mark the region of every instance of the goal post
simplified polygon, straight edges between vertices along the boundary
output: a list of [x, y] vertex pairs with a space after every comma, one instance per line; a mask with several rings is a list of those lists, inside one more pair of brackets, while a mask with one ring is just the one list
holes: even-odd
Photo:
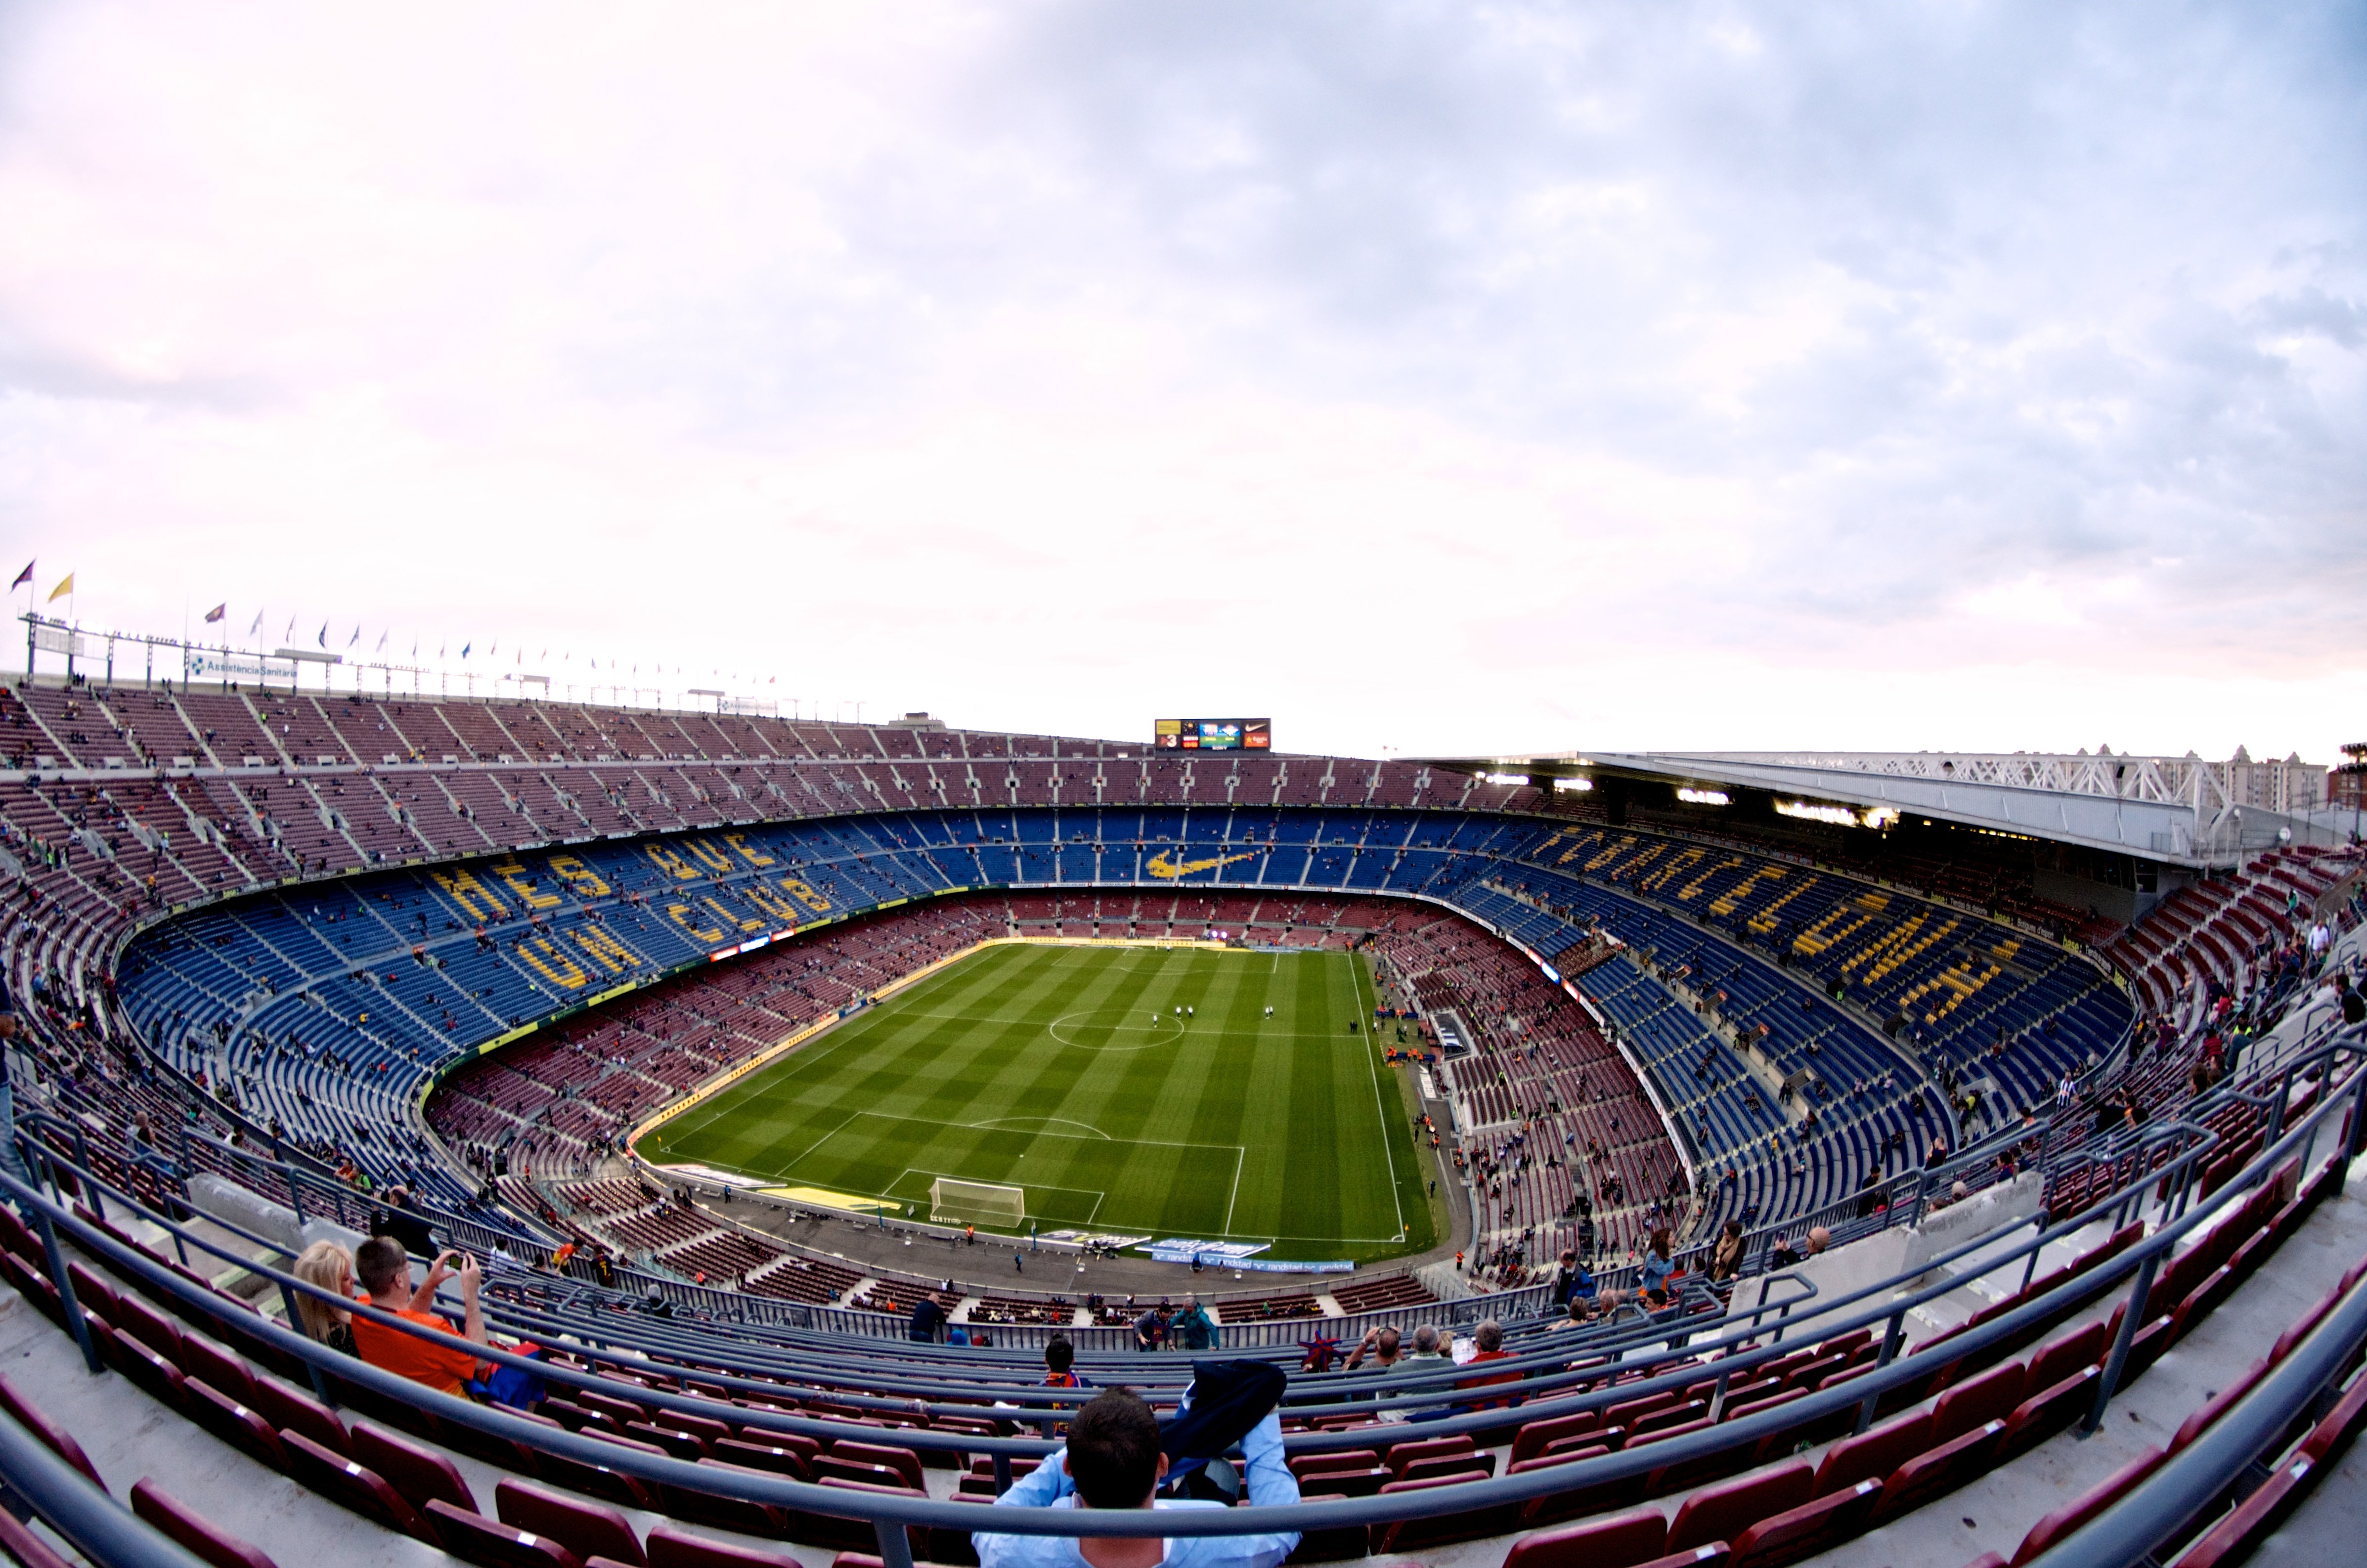
[[972, 1224], [983, 1224], [1015, 1230], [1025, 1222], [1024, 1188], [937, 1177], [930, 1184], [931, 1215], [932, 1221]]

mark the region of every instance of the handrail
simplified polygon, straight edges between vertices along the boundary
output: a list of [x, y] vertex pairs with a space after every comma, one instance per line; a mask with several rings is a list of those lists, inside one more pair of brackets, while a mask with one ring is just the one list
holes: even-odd
[[2118, 1502], [2034, 1560], [2029, 1568], [2130, 1568], [2151, 1560], [2152, 1549], [2195, 1515], [2199, 1501], [2221, 1495], [2328, 1382], [2337, 1377], [2367, 1332], [2367, 1281], [2353, 1287], [2347, 1297], [2248, 1394]]
[[[1883, 1362], [1845, 1385], [1700, 1432], [1541, 1471], [1392, 1496], [1229, 1509], [1148, 1512], [1012, 1508], [991, 1517], [996, 1532], [1028, 1535], [1200, 1536], [1344, 1528], [1502, 1505], [1684, 1462], [1857, 1405], [1862, 1423], [1882, 1393], [2008, 1339], [2135, 1273], [2138, 1292], [2149, 1291], [2157, 1266], [2184, 1237], [2258, 1187], [2297, 1148], [2311, 1147], [2327, 1119], [2367, 1099], [2367, 1072], [2350, 1095], [2323, 1095], [2239, 1175], [2118, 1257], [1996, 1318], [1954, 1336], [1942, 1350], [1896, 1355], [1907, 1304], [1896, 1305]], [[873, 1524], [884, 1561], [900, 1568], [912, 1562], [905, 1525], [974, 1530], [986, 1522], [972, 1505], [827, 1488], [753, 1472], [719, 1472], [549, 1428], [430, 1390], [336, 1352], [276, 1322], [242, 1318], [240, 1329], [352, 1384], [420, 1406], [444, 1420], [653, 1481]], [[208, 1289], [158, 1266], [4, 1171], [0, 1188], [50, 1231], [62, 1231], [81, 1247], [201, 1310], [222, 1313]], [[968, 1452], [1043, 1451], [1043, 1442], [943, 1434]], [[478, 1347], [481, 1359], [525, 1366], [565, 1383], [569, 1371]], [[2166, 1169], [2148, 1168], [2098, 1210], [2141, 1195]], [[1353, 1433], [1292, 1434], [1309, 1451], [1358, 1440]], [[1716, 1365], [1729, 1373], [1777, 1353], [1772, 1344], [1727, 1357]], [[1652, 1339], [1671, 1338], [1673, 1352], [1693, 1333], [1682, 1321], [1638, 1330]], [[1492, 1410], [1460, 1418], [1465, 1423], [1503, 1426], [1505, 1412]], [[72, 1284], [52, 1257], [62, 1300], [73, 1313]], [[2319, 1065], [2330, 1071], [2337, 1055], [2358, 1055], [2361, 1045], [2331, 1046]], [[1614, 1394], [1609, 1390], [1555, 1404], [1565, 1410]], [[2118, 1354], [2099, 1390], [2099, 1404], [2112, 1396]], [[2355, 1114], [2344, 1158], [2367, 1135]], [[2190, 1164], [2213, 1145], [2199, 1140], [2178, 1158]], [[697, 1402], [643, 1389], [659, 1404]], [[1618, 1399], [1661, 1381], [1656, 1378], [1620, 1387]], [[928, 1432], [899, 1432], [899, 1440], [921, 1446]], [[1832, 1311], [1846, 1322], [1854, 1319], [1845, 1297]], [[1699, 1377], [1699, 1364], [1663, 1376]], [[2035, 1246], [2063, 1233], [2048, 1226]], [[291, 1278], [264, 1269], [288, 1289]], [[1454, 1422], [1423, 1427], [1444, 1434]]]
[[105, 1568], [205, 1568], [207, 1563], [103, 1493], [89, 1479], [28, 1431], [7, 1412], [0, 1409], [0, 1472], [9, 1490], [30, 1505], [36, 1514], [85, 1559]]
[[[1602, 1363], [1595, 1360], [1555, 1373], [1546, 1370], [1576, 1354], [1591, 1358], [1608, 1353], [1612, 1361], [1624, 1360], [1631, 1351], [1664, 1343], [1725, 1354], [1723, 1371], [1746, 1371], [1781, 1353], [1782, 1328], [1765, 1348], [1754, 1348], [1750, 1341], [1766, 1312], [1788, 1313], [1792, 1303], [1762, 1303], [1752, 1308], [1750, 1326], [1737, 1327], [1740, 1313], [1705, 1323], [1691, 1313], [1645, 1321], [1623, 1333], [1552, 1346], [1490, 1364], [1492, 1372], [1546, 1371], [1546, 1376], [1524, 1379], [1525, 1392], [1533, 1398], [1569, 1385], [1581, 1387], [1600, 1375]], [[1330, 1394], [1333, 1403], [1294, 1406], [1294, 1413], [1307, 1417], [1435, 1410], [1441, 1399], [1455, 1401], [1454, 1383], [1467, 1373], [1450, 1365], [1433, 1372], [1398, 1371], [1377, 1383], [1328, 1384], [1315, 1398]], [[1566, 1396], [1560, 1402], [1566, 1410], [1591, 1409], [1697, 1381], [1697, 1375], [1682, 1367], [1616, 1389]], [[1860, 1316], [1844, 1315], [1839, 1325], [1827, 1322], [1819, 1331], [1826, 1335], [1850, 1331], [1888, 1317], [1893, 1338], [1907, 1309], [1956, 1288], [1954, 1282], [1943, 1279], [1921, 1289], [1910, 1302], [1894, 1298]], [[1081, 1395], [1035, 1386], [1002, 1389], [1003, 1402], [1024, 1409], [1058, 1410], [1082, 1400]], [[640, 1348], [619, 1352], [617, 1337], [609, 1335], [607, 1349], [586, 1352], [589, 1359], [629, 1371], [668, 1374], [665, 1363], [646, 1359]], [[1993, 1246], [2029, 1223], [2018, 1220], [1965, 1242], [1920, 1266], [1931, 1270]], [[2117, 1193], [2074, 1220], [2044, 1230], [2023, 1248], [2029, 1251], [2093, 1221], [2106, 1209], [2126, 1202], [2128, 1194]], [[1290, 1445], [1297, 1451], [1317, 1452], [1360, 1446], [1353, 1433], [1294, 1433]], [[176, 1235], [177, 1242], [195, 1245], [226, 1258], [233, 1257], [170, 1220], [144, 1209], [134, 1197], [118, 1192], [117, 1197]], [[1480, 1412], [1425, 1422], [1425, 1429], [1444, 1436], [1501, 1424]], [[546, 1337], [555, 1326], [563, 1336], [571, 1325], [513, 1307], [493, 1315]], [[708, 1380], [746, 1393], [778, 1394], [781, 1386], [756, 1378], [742, 1379], [721, 1371]], [[334, 1300], [305, 1282], [241, 1258], [244, 1267], [277, 1280], [284, 1294], [305, 1293]], [[594, 1375], [561, 1368], [539, 1369], [548, 1379], [598, 1388], [602, 1382]], [[900, 1402], [878, 1395], [841, 1394], [834, 1397], [860, 1407], [894, 1411]], [[1897, 1286], [1913, 1276], [1903, 1275], [1828, 1303], [1829, 1311]], [[876, 1377], [865, 1380], [876, 1389], [901, 1388], [923, 1392], [946, 1385]], [[688, 1396], [655, 1394], [651, 1402], [697, 1413], [700, 1402]], [[920, 1448], [963, 1448], [964, 1444], [915, 1433], [910, 1438]], [[975, 1414], [975, 1404], [930, 1406], [931, 1414]], [[699, 1353], [710, 1365], [721, 1367], [734, 1362], [708, 1346]], [[60, 1162], [56, 1151], [33, 1145], [35, 1157], [51, 1166]], [[2090, 1283], [2105, 1283], [2118, 1277], [2119, 1270], [2099, 1269]], [[2020, 1252], [1991, 1259], [1991, 1270], [2009, 1266]], [[1029, 1455], [1050, 1451], [1049, 1442], [1013, 1450]], [[237, 1234], [277, 1250], [270, 1240], [225, 1225]], [[957, 1388], [974, 1398], [982, 1386], [972, 1380]], [[425, 1332], [390, 1318], [387, 1325], [408, 1334]], [[2161, 1173], [2148, 1169], [2138, 1184], [2157, 1179]], [[85, 1179], [107, 1188], [103, 1179], [85, 1172]], [[1366, 1387], [1374, 1391], [1359, 1399], [1354, 1390]], [[664, 1354], [666, 1347], [648, 1347], [651, 1354]], [[340, 1300], [340, 1305], [353, 1311], [355, 1303]]]

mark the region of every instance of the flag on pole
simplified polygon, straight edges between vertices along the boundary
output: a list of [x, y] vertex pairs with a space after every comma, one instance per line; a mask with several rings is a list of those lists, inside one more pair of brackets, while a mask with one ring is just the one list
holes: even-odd
[[357, 646], [360, 629], [358, 622], [349, 638], [348, 649]]
[[12, 592], [15, 587], [23, 586], [31, 581], [37, 561], [28, 560], [27, 567], [19, 573], [11, 584]]
[[258, 635], [264, 617], [263, 613], [259, 610], [249, 631], [251, 637]]
[[283, 642], [292, 640], [293, 626], [296, 619], [295, 615], [291, 614], [288, 626], [283, 635]]
[[323, 624], [317, 636], [316, 640], [319, 647], [325, 648], [325, 634], [328, 622], [324, 620]]
[[460, 657], [465, 660], [470, 656], [471, 644], [465, 641]]
[[383, 631], [374, 651], [382, 653], [386, 650], [391, 630]]
[[74, 590], [74, 573], [69, 572], [57, 585], [49, 596], [47, 602], [53, 603], [56, 599], [72, 594]]
[[208, 624], [219, 623], [224, 619], [226, 613], [226, 602], [217, 605], [203, 615], [203, 621]]

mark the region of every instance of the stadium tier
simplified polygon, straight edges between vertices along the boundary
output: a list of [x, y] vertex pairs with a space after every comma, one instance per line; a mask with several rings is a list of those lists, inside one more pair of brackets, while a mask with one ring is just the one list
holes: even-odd
[[[52, 1531], [129, 1496], [138, 1516], [210, 1562], [258, 1560], [226, 1539], [297, 1506], [474, 1562], [977, 1562], [978, 1516], [1053, 1450], [1084, 1391], [1043, 1383], [1042, 1347], [1059, 1333], [1097, 1385], [1124, 1381], [1170, 1412], [1193, 1374], [1186, 1358], [1137, 1354], [1142, 1303], [1033, 1288], [1023, 1243], [991, 1287], [832, 1245], [890, 1219], [800, 1190], [766, 1227], [719, 1173], [632, 1159], [633, 1141], [725, 1082], [854, 1032], [973, 954], [1018, 942], [1199, 945], [1355, 966], [1374, 1055], [1399, 1028], [1415, 1144], [1455, 1196], [1455, 1260], [1208, 1292], [1226, 1354], [1278, 1365], [1291, 1496], [1167, 1531], [1287, 1530], [1297, 1560], [1791, 1563], [1908, 1523], [1932, 1500], [2050, 1463], [2085, 1479], [1997, 1544], [2031, 1562], [2144, 1509], [2177, 1514], [2142, 1543], [2162, 1562], [2218, 1562], [2281, 1524], [2367, 1412], [2367, 1235], [2342, 1184], [2361, 1141], [2358, 1031], [2283, 1012], [2328, 958], [2293, 953], [2294, 919], [2350, 869], [2326, 857], [2272, 857], [2208, 907], [2177, 901], [2115, 942], [2115, 972], [1987, 887], [1878, 884], [1851, 866], [1664, 826], [1573, 822], [1536, 791], [1414, 764], [1278, 756], [1150, 758], [1116, 743], [519, 704], [24, 687], [0, 700], [0, 866], [14, 877], [5, 965], [28, 1029], [14, 1046], [25, 1176], [0, 1169], [0, 1270], [51, 1324], [0, 1391], [0, 1460]], [[487, 1363], [539, 1382], [539, 1395], [474, 1404], [382, 1372], [299, 1332], [294, 1257], [309, 1242], [409, 1223], [486, 1256]], [[116, 1447], [92, 1459], [52, 1415], [77, 1364], [104, 1370], [109, 1423], [185, 1419], [192, 1463], [135, 1489]], [[1020, 1187], [940, 1170], [916, 1178], [947, 1226], [895, 1221], [961, 1265], [960, 1224], [1025, 1213]], [[2116, 1398], [2178, 1437], [2105, 1471], [2063, 1445]], [[1493, 1362], [1342, 1366], [1366, 1331], [1426, 1322]], [[1552, 1281], [1564, 1248], [1589, 1256], [1596, 1295], [1566, 1313]], [[2179, 1357], [2240, 1362], [2199, 1399]], [[2258, 1055], [2225, 1060], [2237, 1007]]]

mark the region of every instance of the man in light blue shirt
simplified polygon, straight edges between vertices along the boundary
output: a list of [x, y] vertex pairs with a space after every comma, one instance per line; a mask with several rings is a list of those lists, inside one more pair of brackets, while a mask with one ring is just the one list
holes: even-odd
[[[1152, 1500], [1169, 1468], [1157, 1421], [1148, 1405], [1128, 1389], [1105, 1389], [1078, 1412], [1067, 1445], [996, 1500], [995, 1506], [1087, 1509], [1215, 1508], [1222, 1504], [1188, 1499]], [[1300, 1539], [1297, 1532], [1175, 1538], [1010, 1535], [980, 1531], [972, 1538], [982, 1568], [1275, 1568], [1295, 1549]], [[1285, 1460], [1278, 1415], [1269, 1411], [1243, 1438], [1249, 1502], [1255, 1506], [1288, 1506], [1301, 1501], [1298, 1487]]]

